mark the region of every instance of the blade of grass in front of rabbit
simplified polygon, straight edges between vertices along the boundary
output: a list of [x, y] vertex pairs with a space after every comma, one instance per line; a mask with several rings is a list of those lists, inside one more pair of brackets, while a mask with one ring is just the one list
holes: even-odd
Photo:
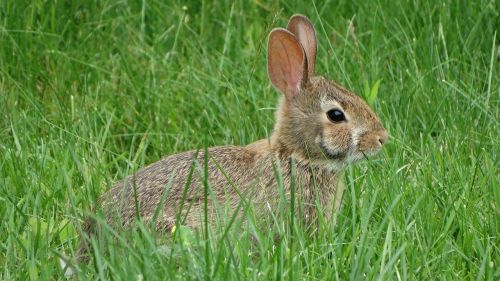
[[156, 226], [158, 217], [161, 211], [164, 210], [164, 205], [167, 197], [171, 188], [174, 176], [173, 172], [170, 176], [168, 181], [164, 186], [160, 200], [156, 207], [152, 218], [150, 222], [151, 227], [152, 226]]
[[277, 184], [277, 187], [280, 193], [280, 198], [279, 203], [277, 207], [277, 211], [276, 215], [268, 204], [273, 220], [273, 224], [278, 231], [279, 237], [278, 245], [276, 245], [276, 252], [274, 253], [277, 260], [278, 265], [278, 269], [276, 273], [276, 280], [283, 280], [283, 254], [282, 252], [284, 231], [281, 226], [280, 221], [278, 217], [283, 216], [286, 212], [287, 207], [284, 186], [282, 170], [279, 161], [273, 161], [273, 167]]
[[294, 158], [290, 157], [290, 171], [291, 175], [290, 182], [290, 216], [289, 233], [290, 231], [289, 238], [289, 255], [290, 253], [289, 262], [289, 280], [293, 280], [293, 273], [294, 249], [293, 244], [294, 246], [294, 232], [295, 210], [295, 163]]
[[[200, 150], [196, 150], [193, 155], [193, 159], [190, 166], [187, 177], [186, 182], [184, 186], [182, 194], [181, 201], [177, 207], [178, 209], [177, 214], [176, 212], [175, 227], [177, 229], [181, 229], [181, 226], [186, 218], [189, 211], [189, 207], [184, 218], [181, 218], [182, 210], [184, 208], [184, 204], [193, 179], [193, 175], [196, 163], [196, 160]], [[179, 235], [179, 231], [174, 231], [173, 234], [172, 241], [176, 241], [177, 237], [183, 238]], [[186, 255], [186, 253], [183, 248], [184, 248], [184, 243], [180, 242], [182, 243], [178, 243], [180, 247], [183, 254]], [[170, 251], [170, 260], [173, 260], [174, 251]]]
[[208, 190], [209, 186], [208, 177], [209, 177], [208, 170], [208, 163], [209, 155], [208, 146], [205, 137], [204, 160], [204, 175], [203, 179], [204, 191], [204, 229], [205, 251], [205, 262], [206, 270], [205, 274], [206, 280], [209, 280], [210, 264], [211, 261], [210, 256], [210, 247], [209, 232], [208, 209]]
[[184, 208], [184, 204], [187, 198], [191, 185], [193, 181], [193, 175], [195, 168], [196, 164], [196, 160], [200, 151], [196, 150], [193, 156], [193, 161], [192, 159], [186, 182], [184, 185], [183, 191], [180, 203], [177, 207], [178, 211], [176, 215], [176, 228], [177, 228], [185, 222], [189, 208], [186, 212], [185, 216], [181, 219], [182, 209]]

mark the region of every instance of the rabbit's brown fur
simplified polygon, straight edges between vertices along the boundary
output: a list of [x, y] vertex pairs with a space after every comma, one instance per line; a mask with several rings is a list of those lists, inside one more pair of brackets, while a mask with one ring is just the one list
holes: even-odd
[[[325, 217], [329, 218], [339, 205], [343, 190], [342, 179], [342, 170], [346, 165], [378, 152], [387, 138], [387, 133], [377, 117], [362, 99], [333, 82], [313, 74], [316, 51], [316, 37], [311, 23], [304, 16], [296, 15], [290, 21], [288, 29], [274, 29], [270, 35], [268, 53], [268, 69], [271, 80], [277, 89], [284, 94], [276, 114], [276, 123], [272, 136], [243, 147], [229, 146], [216, 147], [208, 149], [208, 181], [210, 188], [208, 199], [209, 224], [218, 218], [216, 204], [235, 211], [242, 197], [252, 202], [258, 215], [275, 212], [281, 197], [275, 170], [280, 170], [285, 196], [289, 199], [293, 164], [297, 194], [300, 198], [303, 223], [314, 226], [318, 215], [316, 205], [320, 206]], [[186, 152], [170, 156], [146, 167], [117, 184], [101, 198], [100, 202], [109, 222], [119, 221], [126, 227], [131, 227], [139, 213], [143, 222], [150, 222], [158, 206], [162, 209], [155, 222], [158, 230], [169, 231], [175, 224], [179, 213], [185, 220], [182, 224], [195, 228], [203, 225], [204, 195], [205, 151]], [[327, 113], [338, 108], [345, 116], [346, 121], [336, 122], [330, 120]], [[85, 226], [90, 230], [91, 223]]]
[[[127, 184], [120, 182], [109, 192], [102, 197], [103, 208], [109, 212], [117, 211], [126, 228], [136, 220], [136, 207], [132, 184], [135, 184], [141, 219], [146, 222], [150, 221], [162, 197], [163, 192], [168, 189], [162, 211], [158, 217], [156, 223], [157, 229], [161, 231], [169, 231], [175, 224], [176, 216], [181, 209], [181, 218], [187, 217], [182, 224], [195, 228], [203, 224], [204, 192], [204, 151], [195, 152], [191, 151], [168, 157], [148, 166], [126, 180]], [[211, 191], [208, 197], [209, 214], [214, 218], [216, 210], [212, 198], [216, 198], [218, 204], [235, 209], [240, 202], [240, 196], [251, 200], [256, 211], [276, 211], [268, 209], [278, 205], [280, 195], [273, 164], [279, 165], [284, 186], [289, 188], [291, 179], [290, 154], [278, 153], [268, 146], [266, 139], [245, 147], [228, 146], [209, 148], [208, 180]], [[311, 220], [315, 215], [314, 198], [326, 199], [323, 205], [327, 206], [332, 202], [338, 182], [338, 177], [328, 169], [310, 166], [305, 163], [297, 162], [295, 166], [295, 178], [297, 186], [306, 187], [315, 185], [316, 189], [304, 188], [299, 188], [302, 201], [307, 204], [303, 207], [304, 219]], [[184, 200], [182, 199], [188, 176], [193, 168], [191, 181]], [[185, 212], [192, 203], [188, 216]], [[184, 201], [184, 207], [180, 208], [180, 201]], [[285, 188], [285, 192], [289, 197], [289, 189]], [[241, 174], [241, 168], [247, 172]], [[239, 165], [234, 165], [236, 160]]]

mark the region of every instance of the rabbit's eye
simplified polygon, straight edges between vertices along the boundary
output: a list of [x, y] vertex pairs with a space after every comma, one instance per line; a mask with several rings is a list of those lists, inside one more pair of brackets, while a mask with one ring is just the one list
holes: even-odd
[[346, 120], [345, 116], [343, 112], [337, 109], [332, 109], [327, 112], [328, 119], [333, 122], [341, 122]]

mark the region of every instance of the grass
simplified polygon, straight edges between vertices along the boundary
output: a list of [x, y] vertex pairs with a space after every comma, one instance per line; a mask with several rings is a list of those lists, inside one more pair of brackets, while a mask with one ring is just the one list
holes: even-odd
[[[271, 27], [285, 26], [292, 13], [305, 13], [317, 26], [319, 41], [317, 70], [371, 100], [392, 137], [380, 158], [350, 168], [346, 174], [347, 189], [336, 227], [321, 226], [318, 236], [309, 237], [299, 224], [281, 223], [266, 229], [257, 228], [249, 210], [248, 230], [241, 232], [231, 226], [222, 237], [219, 231], [195, 233], [185, 229], [176, 230], [177, 242], [167, 244], [146, 227], [130, 232], [104, 231], [104, 243], [95, 240], [95, 257], [87, 264], [78, 265], [78, 279], [123, 279], [314, 280], [499, 280], [499, 215], [500, 187], [499, 178], [499, 5], [497, 1], [329, 1], [312, 3], [257, 1], [101, 1], [33, 1], [0, 1], [0, 278], [4, 280], [26, 280], [65, 279], [58, 256], [74, 257], [80, 234], [81, 220], [102, 193], [128, 173], [169, 154], [223, 144], [243, 145], [271, 134], [274, 109], [278, 94], [270, 85], [266, 73], [266, 39]], [[282, 240], [272, 240], [278, 233]]]

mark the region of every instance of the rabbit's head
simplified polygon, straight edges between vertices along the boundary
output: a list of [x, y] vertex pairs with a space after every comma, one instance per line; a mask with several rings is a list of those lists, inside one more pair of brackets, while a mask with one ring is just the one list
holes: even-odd
[[314, 73], [316, 57], [317, 43], [314, 27], [306, 17], [299, 15], [294, 15], [290, 20], [287, 29], [277, 28], [271, 31], [268, 44], [268, 74], [272, 83], [284, 96], [281, 101], [277, 114], [277, 120], [273, 141], [282, 149], [286, 149], [301, 161], [305, 161], [339, 169], [349, 163], [360, 160], [379, 151], [388, 138], [388, 134], [376, 115], [361, 98], [336, 83]]

